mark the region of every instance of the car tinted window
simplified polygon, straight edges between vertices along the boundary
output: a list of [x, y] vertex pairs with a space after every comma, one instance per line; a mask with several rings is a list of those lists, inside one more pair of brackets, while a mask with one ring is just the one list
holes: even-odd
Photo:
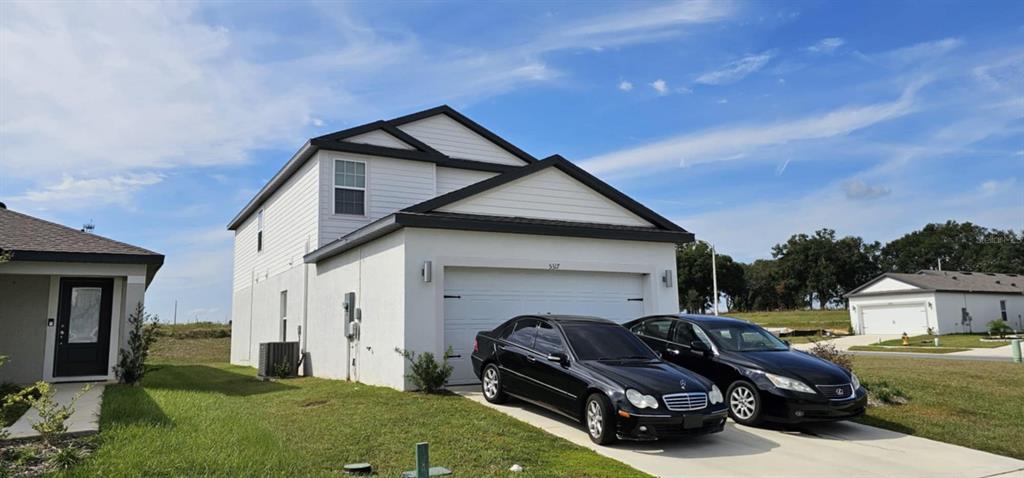
[[536, 329], [537, 321], [532, 319], [525, 319], [517, 322], [516, 323], [512, 332], [507, 338], [508, 341], [527, 348], [533, 348], [534, 344], [534, 340], [536, 333]]
[[537, 329], [534, 348], [539, 353], [549, 355], [558, 352], [563, 352], [564, 350], [562, 339], [558, 331], [550, 324], [541, 321]]
[[580, 360], [590, 360], [643, 359], [652, 360], [657, 358], [647, 345], [628, 330], [620, 326], [609, 324], [569, 324], [562, 327], [572, 348]]
[[766, 330], [753, 324], [735, 323], [712, 323], [706, 325], [707, 332], [718, 346], [731, 351], [777, 351], [788, 350], [788, 346], [775, 336]]
[[655, 319], [649, 319], [633, 327], [631, 330], [635, 333], [643, 336], [656, 338], [664, 340], [669, 340], [669, 333], [672, 325], [673, 319], [665, 318], [657, 318]]
[[695, 340], [697, 340], [692, 324], [684, 322], [678, 322], [676, 325], [673, 335], [672, 341], [680, 344], [689, 345]]

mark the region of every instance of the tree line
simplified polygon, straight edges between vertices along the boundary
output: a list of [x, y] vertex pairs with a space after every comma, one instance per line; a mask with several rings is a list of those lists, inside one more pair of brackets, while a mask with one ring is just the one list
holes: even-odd
[[[1024, 231], [991, 229], [966, 222], [951, 221], [930, 224], [883, 245], [879, 241], [867, 242], [856, 236], [838, 237], [833, 229], [821, 229], [811, 234], [795, 234], [784, 243], [773, 245], [770, 259], [761, 259], [748, 263], [736, 262], [728, 255], [716, 251], [717, 273], [719, 292], [729, 310], [752, 311], [847, 306], [843, 295], [883, 272], [911, 273], [940, 266], [944, 270], [1008, 273], [1024, 273]], [[713, 302], [712, 268], [709, 245], [696, 242], [680, 246], [677, 251], [677, 262], [680, 306], [691, 312], [710, 312]]]

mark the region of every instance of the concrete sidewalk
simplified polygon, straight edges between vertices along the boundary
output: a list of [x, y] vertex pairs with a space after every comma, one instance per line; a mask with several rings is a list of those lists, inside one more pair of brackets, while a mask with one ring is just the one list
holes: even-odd
[[[991, 348], [976, 348], [969, 350], [942, 354], [936, 353], [923, 353], [872, 351], [849, 351], [850, 347], [854, 346], [878, 344], [877, 342], [901, 338], [901, 335], [855, 335], [826, 340], [821, 342], [834, 343], [839, 350], [846, 351], [856, 355], [885, 356], [894, 356], [912, 358], [932, 358], [952, 360], [1007, 361], [1012, 361], [1012, 351], [1010, 345]], [[814, 344], [808, 343], [793, 344], [792, 348], [806, 351], [812, 348]]]
[[[867, 345], [872, 345], [882, 341], [899, 338], [900, 335], [873, 334], [869, 335], [854, 335], [835, 338], [821, 341], [822, 342], [834, 344], [839, 350], [846, 351], [852, 346]], [[812, 343], [801, 343], [799, 344], [793, 344], [792, 347], [799, 350], [810, 350], [815, 345]]]
[[579, 445], [658, 477], [734, 477], [849, 478], [854, 477], [943, 478], [1024, 477], [1024, 461], [849, 422], [813, 425], [785, 431], [740, 426], [729, 421], [724, 432], [685, 440], [647, 443], [622, 442], [613, 446], [594, 445], [578, 424], [537, 407], [517, 401], [504, 405], [488, 404], [477, 387], [457, 387], [454, 391], [467, 398], [502, 412]]
[[[99, 414], [103, 391], [106, 385], [102, 383], [92, 383], [90, 389], [79, 398], [75, 405], [75, 413], [67, 420], [68, 429], [66, 435], [84, 435], [99, 432]], [[39, 433], [32, 429], [31, 424], [39, 421], [38, 411], [31, 407], [26, 413], [13, 424], [5, 429], [9, 431], [11, 439], [25, 439], [38, 437]], [[60, 383], [51, 385], [55, 391], [55, 401], [59, 404], [66, 404], [87, 384], [81, 383]]]

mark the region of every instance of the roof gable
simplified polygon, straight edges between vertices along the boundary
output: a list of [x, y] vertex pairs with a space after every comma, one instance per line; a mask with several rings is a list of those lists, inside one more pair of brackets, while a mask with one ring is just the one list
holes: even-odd
[[920, 289], [921, 288], [916, 286], [892, 277], [880, 277], [877, 281], [870, 283], [865, 287], [860, 290], [860, 292], [867, 293], [893, 291], [900, 291]]
[[348, 142], [400, 149], [411, 150], [415, 150], [416, 148], [400, 140], [382, 129], [379, 129], [347, 138]]
[[424, 142], [447, 156], [452, 157], [519, 166], [527, 164], [525, 160], [519, 158], [444, 114], [439, 114], [402, 125], [399, 129]]
[[555, 155], [525, 167], [521, 167], [405, 209], [405, 212], [426, 213], [431, 212], [531, 218], [632, 226], [642, 226], [671, 231], [687, 232], [682, 228], [628, 197], [560, 156]]

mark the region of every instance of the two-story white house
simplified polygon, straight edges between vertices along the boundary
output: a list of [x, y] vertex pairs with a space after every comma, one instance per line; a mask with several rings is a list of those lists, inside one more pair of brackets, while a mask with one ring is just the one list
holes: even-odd
[[693, 235], [561, 157], [538, 160], [449, 107], [443, 106], [386, 121], [379, 121], [308, 140], [227, 226], [235, 232], [231, 362], [256, 366], [261, 341], [299, 341], [308, 374], [406, 389], [407, 362], [395, 349], [442, 354], [451, 346], [452, 384], [476, 382], [469, 359], [476, 332], [489, 329], [514, 316], [533, 312], [593, 315], [623, 321], [646, 314], [678, 312], [675, 245], [693, 240]]

